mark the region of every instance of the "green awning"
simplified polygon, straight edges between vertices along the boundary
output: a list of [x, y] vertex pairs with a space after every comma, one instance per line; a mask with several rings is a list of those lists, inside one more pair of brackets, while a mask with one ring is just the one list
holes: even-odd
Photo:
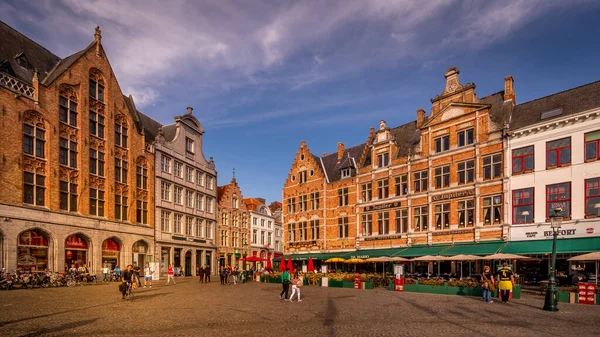
[[340, 257], [347, 258], [358, 258], [365, 259], [377, 257], [383, 257], [381, 256], [389, 257], [402, 251], [408, 248], [405, 247], [400, 248], [376, 249], [363, 250], [359, 250], [352, 252], [346, 253]]
[[468, 255], [488, 255], [495, 254], [501, 248], [506, 245], [506, 242], [500, 241], [494, 242], [475, 243], [463, 244], [456, 244], [452, 246], [448, 249], [442, 252], [440, 255], [447, 256], [453, 256], [461, 254]]
[[292, 254], [285, 256], [287, 262], [288, 257], [291, 257], [293, 261], [307, 261], [311, 257], [315, 260], [326, 260], [330, 258], [338, 257], [345, 258], [349, 258], [349, 254], [354, 254], [354, 252], [341, 252], [337, 253], [325, 253], [303, 254]]
[[[505, 247], [500, 250], [501, 253], [524, 255], [551, 254], [552, 250], [552, 240], [532, 240], [528, 241], [521, 241], [509, 242]], [[593, 238], [569, 239], [557, 239], [557, 253], [585, 253], [589, 252], [600, 251], [600, 237], [595, 237]]]
[[433, 246], [424, 245], [420, 246], [413, 246], [398, 252], [393, 256], [406, 257], [418, 257], [428, 255], [438, 255], [448, 249], [452, 245], [435, 245]]

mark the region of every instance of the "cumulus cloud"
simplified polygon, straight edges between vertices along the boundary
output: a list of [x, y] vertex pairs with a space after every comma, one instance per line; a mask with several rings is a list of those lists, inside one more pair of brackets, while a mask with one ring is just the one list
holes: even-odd
[[[8, 0], [0, 8], [5, 13], [30, 13], [20, 18], [3, 17], [7, 22], [17, 24], [21, 20], [37, 28], [43, 42], [48, 42], [47, 46], [65, 56], [82, 48], [92, 40], [94, 27], [100, 25], [103, 32], [103, 42], [121, 85], [132, 93], [139, 106], [150, 106], [165, 96], [158, 93], [167, 90], [186, 90], [206, 96], [248, 87], [277, 87], [281, 90], [301, 90], [316, 84], [339, 79], [374, 65], [396, 64], [406, 58], [416, 58], [425, 63], [438, 56], [439, 51], [450, 46], [467, 50], [481, 48], [494, 41], [506, 37], [540, 15], [559, 6], [566, 6], [562, 1], [526, 0], [481, 2], [477, 1], [442, 0], [416, 1], [401, 0], [292, 1], [249, 1], [245, 2], [136, 0], [128, 1], [105, 0], [99, 1], [62, 0], [48, 2]], [[260, 118], [270, 118], [268, 112]]]

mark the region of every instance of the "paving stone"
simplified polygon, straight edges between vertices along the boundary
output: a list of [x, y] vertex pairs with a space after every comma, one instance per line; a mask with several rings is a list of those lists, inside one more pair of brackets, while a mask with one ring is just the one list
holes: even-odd
[[3, 291], [0, 313], [0, 336], [67, 336], [71, 335], [102, 336], [108, 335], [173, 336], [288, 336], [314, 335], [335, 336], [454, 336], [495, 335], [512, 336], [600, 336], [600, 306], [590, 306], [559, 303], [560, 311], [552, 313], [541, 310], [543, 297], [531, 295], [508, 304], [482, 302], [479, 298], [415, 293], [394, 293], [384, 289], [362, 290], [308, 286], [302, 288], [302, 302], [281, 301], [278, 296], [281, 286], [276, 284], [255, 283], [221, 286], [218, 282], [200, 284], [193, 278], [177, 278], [177, 285], [165, 285], [165, 281], [156, 282], [152, 289], [136, 289], [134, 301], [121, 300], [116, 283], [68, 288]]

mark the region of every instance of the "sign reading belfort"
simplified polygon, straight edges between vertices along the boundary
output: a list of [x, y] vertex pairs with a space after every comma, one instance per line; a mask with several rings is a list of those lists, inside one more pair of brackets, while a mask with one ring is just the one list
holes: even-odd
[[438, 195], [432, 195], [432, 201], [434, 202], [444, 200], [452, 199], [470, 196], [474, 196], [476, 191], [472, 190], [468, 190], [470, 191], [462, 191], [449, 193]]

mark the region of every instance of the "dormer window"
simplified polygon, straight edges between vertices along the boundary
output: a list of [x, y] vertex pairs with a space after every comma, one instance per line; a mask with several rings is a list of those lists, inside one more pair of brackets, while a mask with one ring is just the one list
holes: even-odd
[[186, 137], [186, 152], [191, 153], [189, 154], [194, 154], [195, 150], [194, 144], [194, 140], [190, 138]]
[[378, 167], [384, 167], [388, 166], [389, 162], [389, 154], [387, 153], [382, 153], [377, 156], [378, 158]]
[[28, 67], [28, 61], [26, 57], [21, 53], [15, 57], [16, 61], [19, 65], [20, 66], [27, 69]]
[[351, 176], [351, 168], [345, 168], [341, 170], [341, 178], [344, 179], [342, 178], [347, 178]]

